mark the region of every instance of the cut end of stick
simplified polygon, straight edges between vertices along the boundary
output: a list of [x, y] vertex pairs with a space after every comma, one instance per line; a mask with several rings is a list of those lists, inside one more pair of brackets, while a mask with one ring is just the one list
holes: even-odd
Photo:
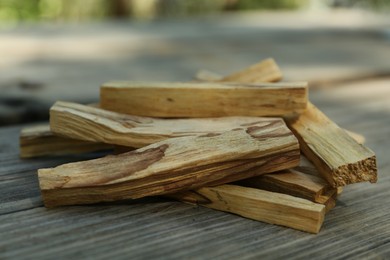
[[376, 156], [372, 156], [372, 157], [353, 163], [341, 166], [334, 170], [334, 174], [333, 179], [335, 186], [343, 186], [359, 182], [364, 182], [377, 183], [377, 173]]
[[376, 157], [373, 151], [360, 144], [345, 131], [332, 121], [309, 101], [306, 111], [298, 117], [284, 117], [289, 126], [299, 140], [301, 149], [308, 159], [313, 163], [324, 178], [334, 187], [344, 186], [349, 184], [368, 181], [372, 183], [376, 182], [377, 178], [377, 174]]

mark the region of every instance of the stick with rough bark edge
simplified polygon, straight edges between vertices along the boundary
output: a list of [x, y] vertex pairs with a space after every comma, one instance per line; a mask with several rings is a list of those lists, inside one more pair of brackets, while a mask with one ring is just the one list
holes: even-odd
[[289, 118], [285, 118], [290, 128], [299, 139], [302, 151], [309, 160], [314, 164], [321, 175], [334, 187], [344, 186], [349, 184], [366, 181], [377, 182], [377, 176], [376, 157], [373, 151], [358, 143], [343, 130], [340, 128], [310, 102], [307, 109], [300, 117]]
[[67, 138], [62, 137], [54, 135], [50, 130], [50, 126], [47, 124], [44, 124], [23, 128], [20, 135], [20, 158], [30, 158], [44, 156], [63, 155], [84, 153], [105, 150], [113, 149], [113, 146], [106, 144], [84, 141]]
[[326, 210], [324, 205], [315, 203], [304, 199], [298, 198], [288, 195], [251, 188], [234, 185], [221, 185], [216, 187], [208, 187], [186, 192], [171, 194], [168, 196], [185, 202], [194, 203], [199, 205], [214, 209], [233, 213], [247, 218], [288, 227], [312, 233], [318, 233], [323, 222]]
[[73, 103], [63, 102], [56, 102], [52, 107], [50, 111], [50, 121], [52, 133], [59, 135], [81, 140], [107, 143], [139, 148], [159, 141], [174, 137], [213, 134], [217, 134], [226, 131], [242, 128], [246, 128], [252, 125], [267, 125], [273, 122], [279, 122], [280, 118], [242, 117], [235, 117], [183, 119], [162, 119], [134, 116], [112, 112], [101, 109]]
[[282, 120], [275, 120], [266, 124], [261, 122], [245, 129], [239, 129], [219, 134], [206, 134], [202, 136], [173, 138], [150, 145], [128, 153], [87, 161], [67, 164], [52, 168], [38, 170], [39, 182], [45, 206], [50, 207], [64, 205], [97, 203], [98, 202], [140, 198], [146, 196], [159, 195], [197, 188], [204, 186], [213, 186], [297, 166], [300, 157], [298, 142]]
[[259, 84], [239, 83], [169, 83], [147, 82], [109, 82], [100, 87], [100, 104], [102, 108], [113, 111], [132, 115], [158, 117], [209, 117], [232, 116], [280, 116], [303, 112], [306, 107], [308, 94], [307, 83], [303, 82], [287, 83], [263, 83]]

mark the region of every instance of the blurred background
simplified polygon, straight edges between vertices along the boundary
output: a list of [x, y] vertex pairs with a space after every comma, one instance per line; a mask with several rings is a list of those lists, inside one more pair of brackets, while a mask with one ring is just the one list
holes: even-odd
[[249, 0], [64, 0], [0, 0], [0, 126], [47, 120], [49, 108], [56, 99], [86, 103], [98, 101], [100, 84], [111, 80], [184, 81], [191, 80], [198, 70], [207, 69], [222, 74], [226, 74], [258, 62], [263, 58], [273, 57], [281, 67], [286, 80], [309, 80], [313, 99], [323, 97], [325, 89], [343, 86], [348, 90], [366, 97], [378, 87], [387, 98], [390, 73], [390, 0], [267, 0], [261, 1]]
[[184, 18], [190, 16], [210, 14], [219, 14], [229, 12], [236, 12], [252, 10], [287, 10], [318, 9], [352, 8], [379, 11], [388, 11], [390, 4], [390, 0], [297, 0], [215, 0], [211, 1], [207, 0], [99, 0], [28, 0], [24, 1], [12, 0], [0, 0], [0, 18], [3, 23], [14, 25], [24, 21], [83, 21], [113, 19], [154, 19], [164, 17], [177, 17]]

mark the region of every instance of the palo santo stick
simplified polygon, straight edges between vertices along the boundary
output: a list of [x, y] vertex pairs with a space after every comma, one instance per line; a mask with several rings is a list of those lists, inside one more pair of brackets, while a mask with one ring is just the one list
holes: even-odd
[[181, 193], [171, 194], [168, 196], [182, 201], [199, 204], [199, 205], [214, 209], [232, 213], [248, 218], [265, 222], [284, 226], [312, 233], [318, 233], [324, 220], [325, 210], [325, 206], [303, 199], [294, 197], [289, 195], [276, 193], [267, 191], [234, 185], [221, 185], [217, 187], [207, 187]]
[[243, 70], [230, 75], [224, 77], [217, 81], [224, 82], [242, 82], [248, 83], [271, 82], [276, 82], [282, 80], [282, 74], [278, 66], [275, 61], [271, 57], [259, 63], [253, 65]]
[[106, 144], [83, 141], [70, 139], [57, 136], [53, 135], [48, 124], [33, 126], [22, 129], [20, 136], [20, 158], [28, 158], [51, 155], [58, 155], [75, 154], [82, 153], [105, 150], [112, 149], [113, 147]]
[[349, 184], [366, 181], [377, 182], [377, 177], [376, 156], [372, 151], [364, 146], [359, 144], [342, 129], [340, 128], [312, 104], [309, 102], [307, 110], [297, 118], [288, 118], [286, 119], [291, 129], [299, 139], [302, 151], [310, 161], [314, 164], [321, 175], [334, 187], [344, 186]]
[[266, 124], [260, 122], [245, 129], [239, 129], [219, 134], [210, 135], [173, 138], [150, 145], [128, 153], [87, 161], [67, 164], [52, 168], [38, 170], [40, 186], [45, 206], [50, 207], [64, 205], [85, 204], [126, 199], [132, 199], [155, 195], [171, 193], [210, 185], [211, 186], [223, 184], [258, 175], [294, 167], [299, 163], [299, 148], [297, 140], [286, 126], [282, 120], [275, 119], [273, 123]]
[[336, 189], [332, 188], [327, 182], [320, 177], [306, 174], [292, 169], [293, 170], [286, 170], [281, 172], [263, 175], [243, 180], [236, 183], [239, 185], [266, 190], [290, 195], [310, 200], [311, 201], [323, 204], [336, 192]]
[[307, 83], [269, 83], [255, 84], [233, 83], [189, 83], [123, 82], [110, 82], [103, 85], [100, 90], [101, 107], [105, 109], [117, 112], [141, 116], [164, 117], [209, 117], [232, 116], [281, 116], [304, 111], [307, 103]]
[[196, 74], [195, 78], [200, 81], [217, 82], [238, 82], [249, 83], [272, 82], [276, 82], [282, 80], [282, 75], [281, 71], [275, 61], [271, 58], [266, 59], [243, 70], [229, 75], [224, 77], [216, 73], [206, 70], [201, 70]]
[[141, 117], [126, 115], [78, 104], [65, 102], [57, 102], [52, 107], [50, 111], [50, 118], [51, 130], [56, 134], [76, 139], [114, 144], [139, 148], [159, 141], [174, 137], [201, 135], [211, 135], [235, 129], [244, 128], [257, 125], [280, 124], [280, 119], [276, 118], [244, 117], [235, 117], [192, 119], [160, 119], [145, 117]]

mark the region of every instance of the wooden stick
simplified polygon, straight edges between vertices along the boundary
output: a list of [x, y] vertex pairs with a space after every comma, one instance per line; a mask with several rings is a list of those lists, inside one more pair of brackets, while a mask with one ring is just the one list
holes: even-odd
[[275, 61], [271, 57], [259, 63], [253, 65], [243, 70], [230, 75], [224, 77], [217, 81], [224, 82], [238, 82], [248, 83], [271, 82], [276, 82], [282, 80], [282, 74], [278, 66]]
[[101, 107], [105, 109], [117, 112], [141, 116], [164, 117], [209, 117], [232, 116], [280, 116], [302, 112], [306, 108], [308, 91], [307, 87], [307, 83], [271, 83], [255, 84], [233, 83], [184, 83], [120, 82], [110, 82], [103, 85], [100, 90]]
[[364, 146], [359, 144], [343, 130], [340, 128], [320, 111], [313, 104], [309, 103], [308, 108], [304, 113], [297, 118], [286, 118], [289, 126], [299, 139], [302, 151], [306, 156], [316, 167], [321, 174], [333, 187], [337, 187], [364, 181], [377, 182], [377, 177], [376, 156], [372, 151]]
[[325, 206], [304, 199], [298, 198], [288, 195], [234, 185], [222, 185], [217, 187], [208, 187], [186, 192], [171, 194], [169, 196], [185, 202], [194, 203], [210, 208], [233, 213], [248, 218], [274, 224], [285, 226], [312, 233], [318, 233], [324, 220], [325, 210]]
[[248, 187], [261, 189], [290, 195], [310, 200], [314, 202], [324, 204], [337, 190], [333, 188], [324, 180], [317, 176], [306, 174], [302, 172], [291, 169], [276, 173], [268, 174], [239, 181], [237, 184]]
[[275, 61], [271, 58], [266, 59], [243, 70], [229, 75], [224, 77], [216, 73], [210, 71], [202, 70], [198, 72], [195, 78], [202, 81], [206, 81], [211, 82], [211, 81], [218, 82], [237, 82], [248, 83], [271, 82], [276, 82], [282, 80], [282, 75], [281, 71]]
[[88, 106], [65, 102], [56, 102], [50, 110], [50, 119], [51, 129], [55, 134], [75, 139], [121, 145], [139, 148], [159, 141], [174, 137], [201, 135], [212, 135], [235, 129], [241, 129], [256, 125], [267, 125], [273, 123], [280, 123], [280, 119], [276, 118], [244, 117], [235, 117], [192, 119], [160, 119], [145, 117], [132, 116], [108, 111], [98, 108], [93, 108]]
[[98, 151], [112, 149], [113, 147], [109, 145], [100, 143], [90, 142], [70, 139], [53, 135], [48, 124], [41, 124], [43, 125], [32, 126], [22, 129], [20, 136], [20, 158], [28, 158], [51, 155], [58, 155], [75, 154]]
[[64, 205], [95, 203], [105, 201], [140, 198], [146, 196], [165, 194], [206, 186], [212, 186], [298, 166], [299, 160], [299, 148], [297, 140], [281, 120], [275, 119], [272, 123], [266, 124], [260, 122], [245, 129], [239, 129], [219, 134], [173, 138], [150, 145], [128, 153], [88, 161], [66, 164], [53, 168], [37, 170], [42, 194], [45, 206], [50, 207]]

